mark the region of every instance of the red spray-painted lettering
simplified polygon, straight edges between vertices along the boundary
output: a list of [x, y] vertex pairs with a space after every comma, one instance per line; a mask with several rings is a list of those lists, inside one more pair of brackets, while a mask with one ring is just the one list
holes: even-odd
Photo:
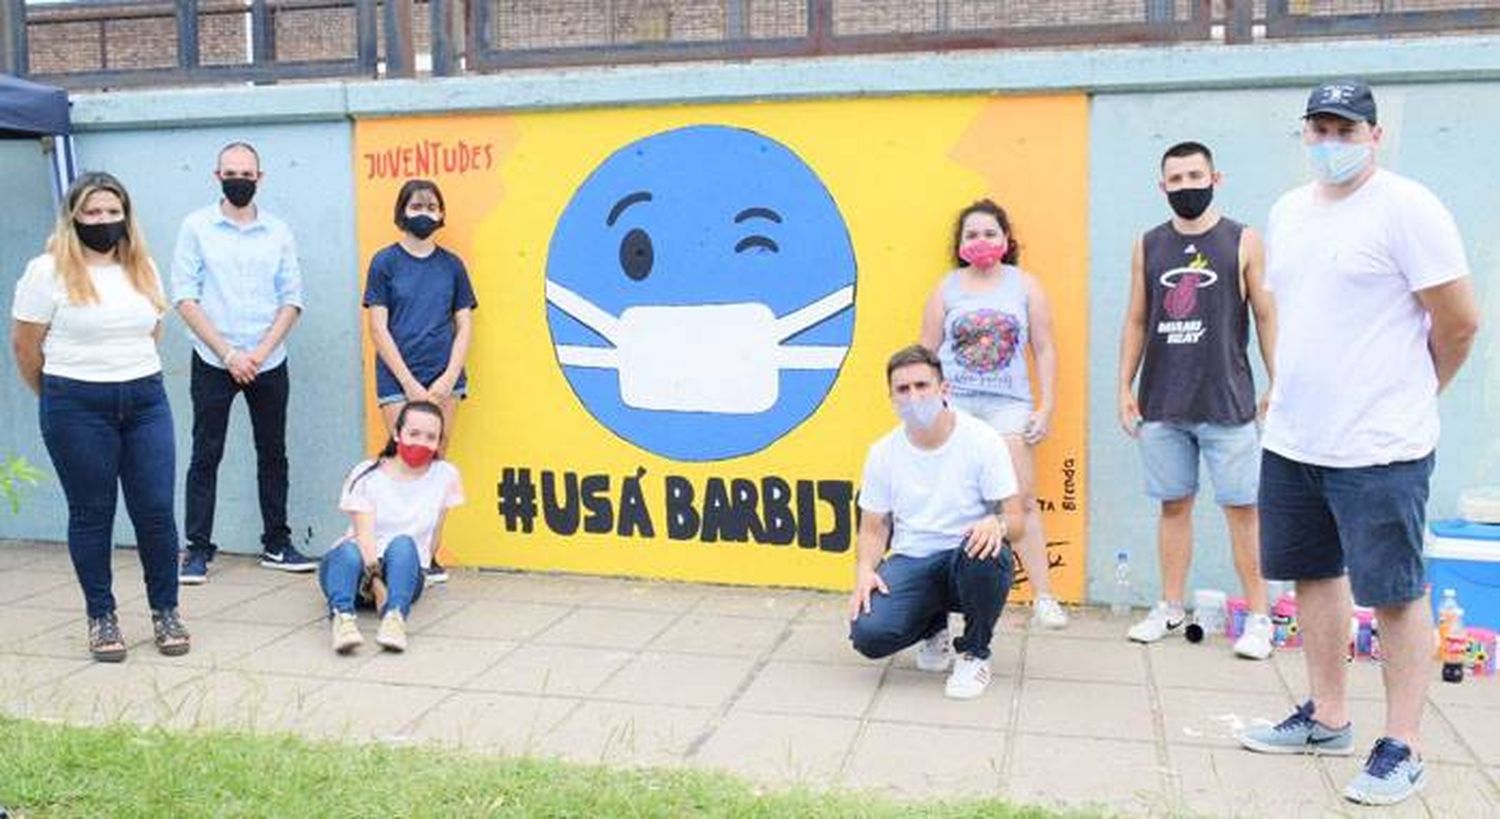
[[473, 144], [461, 140], [453, 143], [436, 140], [426, 140], [388, 148], [383, 150], [363, 153], [365, 179], [391, 178], [430, 177], [445, 175], [457, 175], [492, 169], [494, 162], [494, 143]]

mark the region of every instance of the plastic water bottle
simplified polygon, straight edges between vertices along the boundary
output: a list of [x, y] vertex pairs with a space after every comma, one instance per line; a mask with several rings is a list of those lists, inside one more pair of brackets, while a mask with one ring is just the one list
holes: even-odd
[[1459, 683], [1463, 681], [1468, 649], [1467, 631], [1463, 623], [1463, 608], [1455, 608], [1445, 620], [1447, 627], [1440, 649], [1442, 668], [1441, 678], [1446, 682]]
[[1449, 622], [1456, 612], [1461, 611], [1457, 598], [1456, 590], [1452, 588], [1445, 588], [1442, 593], [1442, 600], [1439, 607], [1438, 614], [1438, 621], [1440, 630], [1445, 623]]
[[1127, 552], [1122, 550], [1116, 554], [1115, 583], [1111, 599], [1110, 610], [1112, 616], [1122, 618], [1129, 615], [1131, 607], [1131, 587], [1130, 570]]
[[1442, 599], [1439, 606], [1437, 619], [1438, 645], [1436, 654], [1440, 658], [1445, 642], [1453, 630], [1453, 625], [1456, 618], [1461, 616], [1461, 609], [1458, 602], [1456, 590], [1451, 588], [1445, 588], [1442, 593]]

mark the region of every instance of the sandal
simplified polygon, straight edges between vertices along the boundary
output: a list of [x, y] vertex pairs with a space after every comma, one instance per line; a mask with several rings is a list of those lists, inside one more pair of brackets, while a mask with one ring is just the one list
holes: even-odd
[[127, 651], [115, 612], [111, 612], [102, 616], [88, 618], [88, 641], [90, 653], [95, 661], [116, 663], [125, 660]]
[[152, 618], [155, 643], [161, 654], [169, 656], [178, 656], [188, 653], [190, 649], [190, 634], [179, 617], [176, 608], [152, 611]]

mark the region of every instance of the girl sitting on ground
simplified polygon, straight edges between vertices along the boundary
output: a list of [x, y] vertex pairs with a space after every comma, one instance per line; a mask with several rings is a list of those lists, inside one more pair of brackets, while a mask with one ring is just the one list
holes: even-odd
[[443, 434], [444, 415], [440, 406], [426, 400], [406, 403], [395, 420], [393, 436], [378, 455], [355, 466], [344, 483], [339, 508], [350, 515], [352, 523], [343, 540], [323, 557], [318, 575], [330, 609], [333, 651], [345, 655], [363, 644], [355, 613], [356, 606], [375, 608], [382, 616], [375, 641], [386, 650], [400, 652], [407, 648], [406, 621], [424, 586], [424, 574], [438, 545], [447, 510], [465, 502], [459, 472], [451, 463], [436, 457]]

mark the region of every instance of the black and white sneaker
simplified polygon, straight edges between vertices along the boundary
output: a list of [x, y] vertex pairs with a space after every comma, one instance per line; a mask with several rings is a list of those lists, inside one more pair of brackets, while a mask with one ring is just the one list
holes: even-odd
[[1173, 606], [1161, 600], [1142, 620], [1131, 627], [1128, 632], [1129, 640], [1140, 643], [1150, 643], [1155, 642], [1170, 634], [1179, 633], [1187, 618], [1181, 606]]
[[445, 568], [440, 564], [435, 556], [434, 556], [425, 572], [426, 581], [428, 585], [444, 583], [448, 581], [449, 576]]
[[318, 562], [303, 555], [293, 547], [289, 545], [277, 551], [262, 551], [260, 563], [261, 567], [296, 573], [304, 573], [316, 571]]

